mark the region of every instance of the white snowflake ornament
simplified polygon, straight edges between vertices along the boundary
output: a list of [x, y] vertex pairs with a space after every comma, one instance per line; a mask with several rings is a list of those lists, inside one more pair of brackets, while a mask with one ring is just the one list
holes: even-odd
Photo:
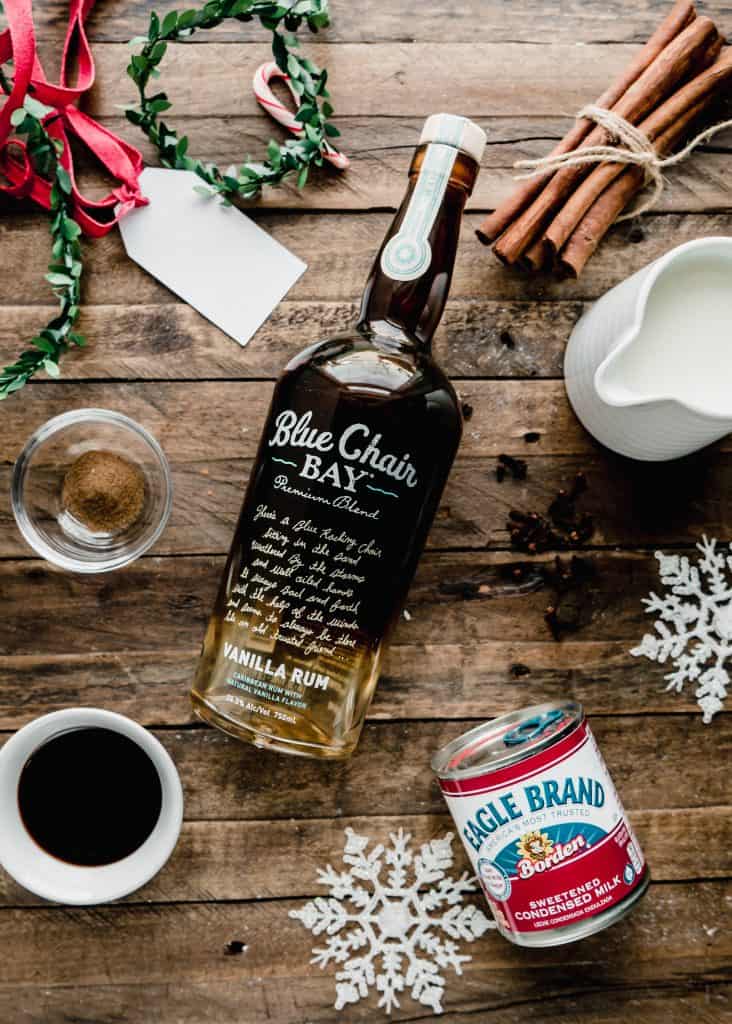
[[[332, 961], [343, 966], [336, 974], [336, 1010], [365, 998], [373, 986], [381, 995], [377, 1005], [388, 1013], [400, 1005], [398, 995], [408, 988], [412, 998], [439, 1015], [446, 982], [440, 971], [450, 967], [459, 975], [471, 956], [460, 954], [457, 940], [473, 941], [495, 925], [474, 904], [463, 905], [464, 895], [478, 888], [465, 871], [457, 880], [445, 874], [453, 864], [452, 834], [423, 844], [415, 855], [410, 848], [411, 835], [402, 830], [390, 834], [391, 846], [377, 845], [367, 853], [370, 840], [347, 827], [343, 859], [349, 869], [338, 873], [330, 865], [318, 871], [319, 882], [329, 888], [330, 897], [319, 897], [307, 903], [302, 909], [290, 911], [290, 916], [299, 919], [314, 935], [327, 934], [326, 946], [314, 948], [312, 962], [323, 968]], [[385, 881], [381, 876], [384, 865], [388, 866]]]
[[661, 582], [669, 593], [662, 598], [652, 592], [643, 602], [647, 611], [658, 615], [655, 626], [658, 635], [646, 633], [640, 645], [629, 651], [634, 656], [643, 656], [663, 664], [671, 659], [676, 669], [666, 675], [667, 689], [681, 692], [686, 681], [696, 683], [695, 697], [702, 710], [704, 723], [709, 724], [716, 713], [723, 709], [729, 683], [729, 675], [725, 666], [732, 653], [732, 557], [717, 549], [717, 540], [704, 537], [697, 547], [702, 556], [693, 565], [687, 556], [671, 555], [656, 551]]

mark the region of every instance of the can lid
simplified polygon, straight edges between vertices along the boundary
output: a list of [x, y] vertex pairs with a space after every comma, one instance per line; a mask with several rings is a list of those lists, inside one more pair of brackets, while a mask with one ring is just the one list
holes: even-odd
[[453, 146], [468, 154], [479, 164], [487, 141], [487, 136], [484, 130], [474, 122], [462, 116], [443, 113], [430, 115], [425, 122], [420, 138], [420, 144], [432, 142]]
[[550, 746], [571, 732], [584, 718], [583, 707], [576, 701], [545, 703], [505, 714], [489, 722], [484, 723], [458, 737], [439, 750], [431, 761], [432, 770], [440, 777], [454, 779], [467, 778], [517, 763]]

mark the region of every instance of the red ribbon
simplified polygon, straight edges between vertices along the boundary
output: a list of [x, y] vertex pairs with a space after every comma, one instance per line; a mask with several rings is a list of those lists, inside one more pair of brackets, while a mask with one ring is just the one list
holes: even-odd
[[[0, 186], [0, 190], [15, 197], [27, 196], [46, 209], [50, 208], [51, 183], [36, 175], [23, 141], [12, 137], [11, 114], [22, 105], [30, 86], [33, 97], [54, 110], [43, 121], [49, 136], [61, 140], [64, 149], [59, 160], [71, 177], [73, 216], [84, 232], [93, 237], [105, 235], [130, 210], [149, 202], [140, 192], [139, 179], [143, 164], [140, 152], [79, 110], [75, 104], [94, 82], [95, 67], [84, 24], [96, 0], [71, 0], [69, 22], [63, 49], [59, 84], [53, 84], [47, 80], [37, 54], [31, 0], [3, 0], [8, 28], [0, 34], [0, 65], [12, 58], [14, 63], [14, 77], [12, 90], [0, 112], [0, 169], [10, 184]], [[94, 201], [82, 195], [76, 185], [68, 132], [78, 137], [121, 183], [103, 200]], [[66, 85], [73, 49], [77, 49], [77, 81], [75, 86]]]

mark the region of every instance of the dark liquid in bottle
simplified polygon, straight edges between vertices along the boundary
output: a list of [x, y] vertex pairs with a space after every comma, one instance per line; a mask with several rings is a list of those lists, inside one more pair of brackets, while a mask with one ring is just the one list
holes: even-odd
[[[477, 162], [451, 142], [419, 146], [410, 168], [410, 188], [376, 259], [365, 290], [358, 323], [351, 331], [310, 346], [291, 360], [278, 380], [192, 690], [193, 707], [200, 718], [259, 746], [320, 758], [344, 758], [354, 750], [379, 674], [386, 642], [403, 604], [459, 443], [462, 427], [459, 404], [454, 389], [431, 357], [430, 344], [448, 293], [464, 204], [477, 174]], [[461, 118], [446, 126], [458, 136], [465, 126]]]
[[33, 753], [23, 768], [18, 787], [18, 805], [23, 822], [31, 837], [48, 853], [68, 863], [84, 866], [99, 866], [119, 861], [139, 848], [151, 834], [158, 820], [162, 804], [162, 789], [158, 773], [151, 759], [134, 741], [116, 731], [100, 728], [80, 728], [55, 736]]
[[[223, 708], [247, 708], [247, 723], [277, 746], [298, 746], [298, 752], [322, 745], [336, 756], [354, 745], [376, 682], [382, 640], [392, 626], [412, 577], [460, 438], [460, 417], [450, 384], [429, 358], [379, 350], [360, 335], [341, 337], [314, 347], [300, 365], [294, 365], [280, 378], [226, 572], [229, 585], [221, 588], [207, 634], [198, 678], [206, 681], [199, 694]], [[285, 432], [282, 419], [305, 425], [298, 435], [301, 443], [309, 430], [329, 433], [333, 451], [299, 448], [297, 431]], [[270, 673], [263, 686], [256, 678], [257, 670]]]

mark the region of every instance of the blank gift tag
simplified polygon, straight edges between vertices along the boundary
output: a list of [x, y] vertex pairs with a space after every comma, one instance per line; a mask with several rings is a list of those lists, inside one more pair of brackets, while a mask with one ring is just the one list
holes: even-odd
[[202, 196], [193, 189], [204, 183], [194, 172], [146, 167], [140, 177], [141, 188], [150, 203], [131, 212], [120, 221], [120, 230], [127, 253], [132, 259], [240, 344], [245, 345], [305, 270], [306, 265], [233, 206], [224, 206], [218, 198]]

